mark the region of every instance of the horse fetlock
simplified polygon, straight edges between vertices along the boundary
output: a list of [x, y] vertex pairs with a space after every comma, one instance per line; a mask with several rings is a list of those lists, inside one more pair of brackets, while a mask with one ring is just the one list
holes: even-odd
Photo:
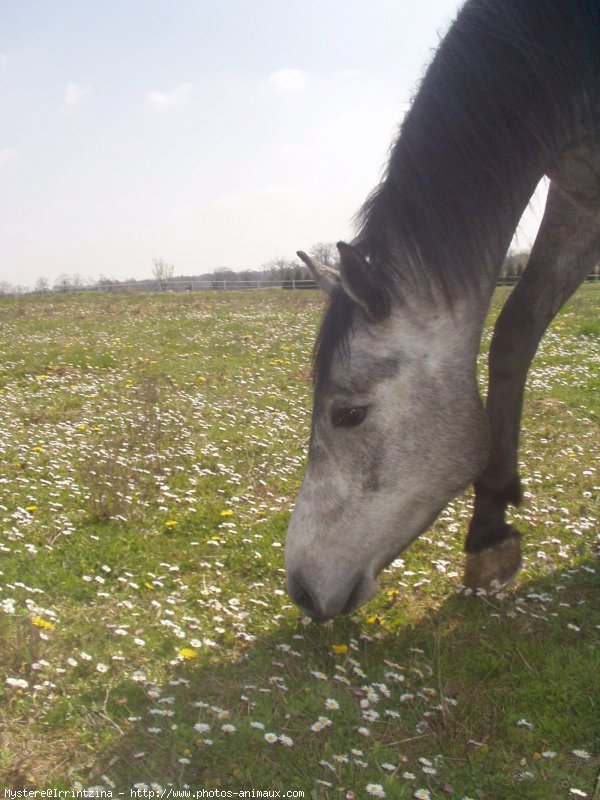
[[509, 535], [505, 535], [499, 543], [475, 552], [467, 552], [463, 584], [466, 588], [473, 591], [483, 590], [489, 593], [496, 593], [513, 580], [520, 570], [522, 563], [521, 554], [520, 535], [516, 529], [510, 528]]

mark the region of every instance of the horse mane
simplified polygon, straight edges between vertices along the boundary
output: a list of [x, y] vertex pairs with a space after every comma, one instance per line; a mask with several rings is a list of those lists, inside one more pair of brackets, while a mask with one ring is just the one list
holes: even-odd
[[372, 264], [382, 283], [406, 282], [433, 284], [449, 297], [476, 284], [483, 254], [499, 228], [497, 215], [511, 206], [510, 197], [522, 192], [522, 181], [530, 179], [524, 166], [538, 160], [540, 179], [548, 160], [581, 119], [599, 116], [600, 6], [598, 0], [470, 0], [460, 11], [429, 66], [393, 146], [386, 173], [357, 216], [359, 228], [355, 243]]
[[[451, 302], [466, 291], [477, 291], [482, 272], [500, 268], [485, 261], [488, 249], [512, 225], [513, 233], [519, 218], [513, 220], [515, 200], [526, 192], [534, 170], [540, 179], [559, 146], [587, 119], [600, 124], [600, 0], [469, 0], [462, 8], [429, 65], [393, 145], [385, 174], [357, 215], [356, 246], [368, 260], [378, 283], [401, 300], [407, 290], [435, 288]], [[354, 312], [341, 291], [334, 293], [324, 318], [315, 348], [315, 377], [325, 376], [336, 348], [348, 338]]]

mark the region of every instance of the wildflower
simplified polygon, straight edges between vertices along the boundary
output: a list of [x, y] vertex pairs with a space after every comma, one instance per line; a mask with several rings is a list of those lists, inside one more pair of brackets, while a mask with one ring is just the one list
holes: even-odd
[[534, 728], [534, 725], [528, 721], [524, 719], [521, 719], [517, 721], [516, 725], [519, 727], [525, 727], [531, 730], [532, 729]]
[[371, 735], [369, 729], [365, 727], [359, 727], [358, 726], [357, 731], [360, 735], [367, 737]]
[[174, 520], [166, 520], [164, 524], [166, 528], [171, 528], [177, 525], [178, 523], [178, 521]]
[[250, 727], [261, 730], [264, 730], [264, 724], [260, 722], [256, 721], [251, 721], [250, 723]]
[[406, 771], [402, 774], [402, 777], [406, 780], [415, 781], [416, 777], [413, 773]]
[[200, 733], [207, 733], [210, 729], [210, 725], [209, 725], [205, 723], [196, 723], [194, 726], [194, 730]]
[[580, 797], [584, 797], [585, 799], [589, 795], [585, 792], [576, 788], [571, 788], [570, 790], [570, 794]]
[[390, 772], [394, 772], [396, 768], [393, 764], [385, 762], [387, 763], [385, 763], [380, 764], [381, 768], [385, 770]]
[[369, 783], [366, 787], [367, 793], [374, 797], [381, 798], [385, 798], [386, 794], [383, 786], [379, 784]]
[[558, 754], [554, 751], [545, 751], [541, 753], [541, 757], [547, 759], [554, 759], [557, 755]]
[[380, 718], [380, 714], [376, 711], [371, 709], [363, 711], [362, 718], [369, 722], [375, 722]]
[[339, 705], [338, 701], [332, 698], [327, 698], [325, 702], [325, 708], [328, 710], [339, 710]]
[[26, 511], [32, 513], [38, 510], [38, 506], [36, 505], [28, 505], [30, 506], [26, 506], [25, 509]]
[[333, 652], [337, 654], [346, 654], [348, 651], [348, 646], [344, 644], [337, 644], [339, 645], [333, 644], [332, 647]]
[[227, 517], [232, 516], [234, 512], [232, 510], [228, 509], [221, 511], [220, 514], [221, 517]]
[[181, 648], [178, 652], [179, 657], [184, 660], [191, 660], [197, 658], [197, 652], [190, 648]]
[[0, 607], [5, 613], [10, 614], [14, 614], [16, 606], [15, 607], [15, 602], [12, 598], [8, 598], [0, 601]]
[[289, 747], [293, 746], [294, 743], [292, 738], [282, 733], [279, 737], [279, 741], [285, 746]]
[[33, 617], [32, 624], [40, 628], [47, 630], [54, 630], [54, 624], [40, 617]]
[[323, 673], [318, 671], [312, 671], [311, 669], [310, 673], [313, 677], [319, 680], [327, 680], [327, 676]]
[[236, 728], [233, 724], [229, 723], [226, 723], [221, 726], [221, 730], [225, 733], [231, 733], [236, 732]]
[[103, 663], [99, 662], [96, 666], [97, 671], [101, 673], [105, 673], [109, 670], [109, 666]]
[[575, 756], [581, 759], [588, 759], [592, 756], [586, 751], [582, 749], [575, 749], [571, 751]]
[[413, 796], [417, 800], [430, 800], [431, 796], [429, 790], [420, 788], [416, 790]]
[[264, 739], [268, 742], [266, 743], [272, 744], [276, 743], [278, 741], [278, 737], [275, 733], [271, 732], [269, 732], [264, 734]]
[[29, 685], [28, 681], [22, 679], [7, 677], [5, 683], [8, 685], [20, 689], [26, 689]]

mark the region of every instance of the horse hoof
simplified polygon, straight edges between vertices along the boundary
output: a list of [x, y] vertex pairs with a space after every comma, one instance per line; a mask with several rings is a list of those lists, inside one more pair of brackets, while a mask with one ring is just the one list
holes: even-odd
[[514, 579], [520, 570], [522, 563], [521, 557], [520, 534], [513, 528], [514, 532], [498, 544], [473, 553], [467, 553], [463, 583], [466, 588], [474, 591], [483, 589], [488, 593], [494, 594], [498, 592]]

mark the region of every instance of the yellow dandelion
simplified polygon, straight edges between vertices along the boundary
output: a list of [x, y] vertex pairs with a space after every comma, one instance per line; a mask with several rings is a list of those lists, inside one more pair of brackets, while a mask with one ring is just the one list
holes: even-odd
[[229, 509], [227, 509], [220, 512], [220, 516], [224, 517], [228, 517], [233, 515], [233, 511]]
[[207, 380], [205, 376], [199, 375], [198, 377], [197, 375], [197, 380], [201, 382], [206, 382], [206, 380]]
[[145, 582], [144, 585], [147, 589], [152, 590], [154, 590], [154, 587], [152, 583], [150, 582]]
[[53, 623], [40, 617], [36, 617], [32, 619], [32, 624], [40, 628], [47, 630], [51, 630], [55, 627]]
[[333, 652], [339, 654], [346, 654], [348, 651], [348, 646], [344, 644], [333, 644], [332, 647]]
[[197, 658], [197, 651], [193, 649], [189, 648], [181, 648], [178, 652], [179, 657], [185, 660], [191, 660]]
[[179, 523], [175, 520], [168, 520], [164, 523], [165, 527], [166, 527], [170, 528], [175, 526]]
[[29, 505], [31, 506], [26, 506], [25, 510], [31, 513], [36, 511], [38, 510], [38, 506], [34, 505]]

